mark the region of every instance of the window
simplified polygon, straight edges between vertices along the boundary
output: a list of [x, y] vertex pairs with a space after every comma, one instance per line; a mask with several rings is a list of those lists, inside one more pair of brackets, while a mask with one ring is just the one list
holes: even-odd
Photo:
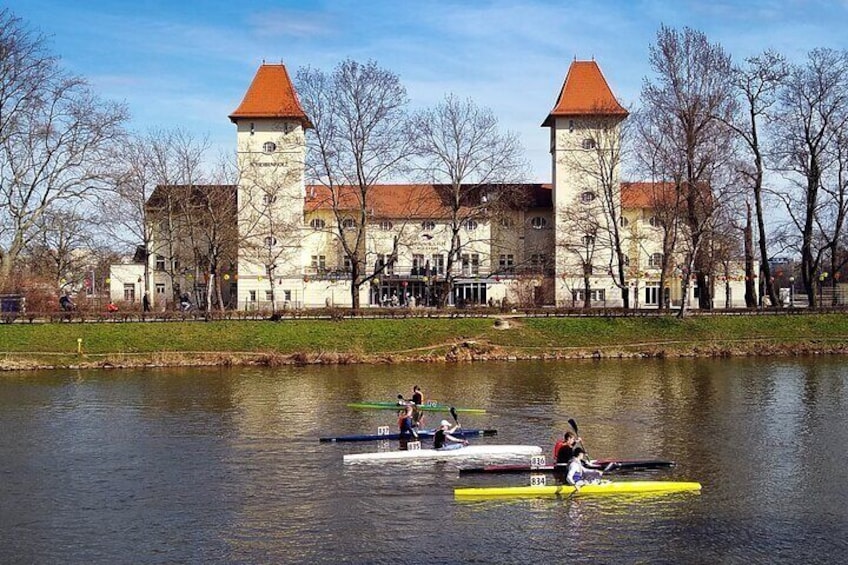
[[628, 255], [623, 255], [622, 259], [623, 261], [623, 265], [624, 267], [628, 267], [630, 264], [630, 259]]
[[581, 144], [583, 149], [593, 149], [596, 147], [596, 143], [594, 139], [590, 138], [586, 138], [584, 139], [583, 139]]
[[505, 273], [509, 273], [513, 271], [514, 263], [514, 254], [501, 254], [499, 257], [499, 270]]
[[425, 259], [423, 254], [413, 254], [412, 266], [412, 270], [411, 274], [414, 275], [424, 274], [425, 263]]
[[272, 194], [267, 194], [267, 193], [263, 196], [263, 200], [266, 205], [269, 205], [276, 201], [276, 196]]
[[582, 243], [587, 246], [592, 246], [595, 242], [595, 237], [590, 235], [586, 235], [581, 238]]
[[161, 255], [156, 255], [155, 268], [156, 271], [165, 271], [165, 257]]
[[479, 267], [480, 265], [479, 254], [463, 254], [461, 257], [462, 274], [466, 276], [479, 274]]
[[569, 120], [568, 126], [569, 132], [573, 132], [575, 127], [575, 122], [572, 118], [571, 120]]
[[655, 216], [653, 216], [649, 218], [649, 222], [650, 226], [655, 227], [655, 228], [662, 227], [663, 223], [661, 219]]
[[508, 217], [502, 217], [499, 222], [501, 227], [505, 228], [509, 228], [513, 227], [514, 223], [513, 219]]
[[166, 288], [165, 284], [161, 283], [156, 283], [155, 288], [155, 293], [157, 296], [162, 295], [164, 296]]
[[658, 305], [659, 303], [660, 290], [658, 284], [653, 286], [646, 286], [645, 288], [644, 305]]
[[394, 262], [391, 255], [382, 254], [378, 254], [377, 257], [376, 269], [378, 272], [382, 269], [384, 274], [389, 275], [394, 275]]
[[435, 228], [435, 222], [427, 220], [428, 221], [423, 221], [421, 225], [422, 230], [428, 232], [433, 231]]
[[351, 218], [345, 218], [342, 223], [342, 225], [343, 229], [347, 230], [351, 230], [355, 229], [357, 225], [355, 220]]
[[343, 266], [344, 270], [348, 273], [352, 271], [352, 262], [350, 257], [346, 256], [343, 259]]
[[254, 290], [250, 290], [249, 293], [249, 301], [252, 302], [256, 302], [257, 300], [257, 292]]
[[292, 291], [290, 290], [284, 290], [283, 293], [283, 297], [285, 301], [291, 301], [292, 293]]
[[622, 216], [621, 216], [619, 220], [619, 223], [622, 228], [624, 228], [628, 226], [629, 225], [629, 221], [626, 217]]
[[320, 218], [315, 218], [310, 221], [310, 227], [314, 230], [319, 230], [324, 228], [326, 224], [324, 220]]
[[531, 219], [530, 224], [533, 229], [544, 229], [547, 225], [547, 221], [544, 217], [536, 216]]
[[135, 302], [135, 283], [124, 283], [124, 301], [129, 302]]
[[537, 269], [545, 267], [547, 260], [546, 254], [532, 254], [530, 260], [531, 266]]
[[[605, 302], [605, 289], [590, 289], [589, 294], [590, 302]], [[573, 289], [572, 292], [572, 297], [574, 302], [585, 302], [585, 289]]]
[[252, 122], [250, 124], [250, 134], [251, 136], [254, 135], [255, 131], [255, 124], [256, 123]]
[[476, 230], [478, 226], [478, 222], [472, 219], [468, 219], [464, 224], [466, 231], [472, 231]]
[[265, 293], [265, 300], [269, 302], [273, 300], [273, 292], [269, 290], [266, 290]]
[[596, 197], [595, 193], [591, 191], [586, 191], [581, 194], [580, 198], [582, 203], [589, 203], [593, 201]]
[[392, 222], [388, 220], [384, 220], [379, 223], [379, 226], [380, 230], [385, 231], [391, 231], [393, 228], [393, 222]]
[[264, 242], [266, 247], [270, 248], [274, 247], [277, 243], [277, 239], [272, 236], [268, 236], [264, 238]]
[[277, 148], [275, 143], [270, 141], [268, 141], [263, 144], [263, 151], [267, 154], [273, 153], [276, 149]]
[[318, 271], [322, 271], [326, 270], [326, 255], [311, 255], [311, 262], [312, 268]]
[[295, 124], [290, 122], [285, 122], [283, 128], [284, 133], [288, 134], [295, 130]]
[[444, 274], [445, 270], [445, 263], [443, 254], [433, 254], [432, 257], [431, 270], [431, 274]]
[[649, 267], [658, 268], [662, 267], [663, 257], [663, 253], [652, 253], [649, 258], [649, 264], [648, 262]]

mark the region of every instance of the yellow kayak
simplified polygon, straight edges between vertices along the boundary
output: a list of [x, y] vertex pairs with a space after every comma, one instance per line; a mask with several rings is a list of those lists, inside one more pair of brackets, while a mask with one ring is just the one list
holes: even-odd
[[602, 481], [601, 483], [584, 485], [575, 494], [575, 487], [570, 485], [540, 485], [505, 487], [465, 488], [459, 488], [454, 491], [455, 498], [461, 499], [476, 498], [528, 498], [559, 497], [595, 495], [609, 495], [639, 493], [657, 493], [691, 491], [701, 491], [701, 484], [697, 482], [671, 481]]

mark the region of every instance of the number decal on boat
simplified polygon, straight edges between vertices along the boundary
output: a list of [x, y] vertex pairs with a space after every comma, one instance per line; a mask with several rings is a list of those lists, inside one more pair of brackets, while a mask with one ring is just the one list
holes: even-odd
[[530, 486], [546, 486], [546, 476], [543, 474], [532, 474], [530, 478]]
[[537, 468], [546, 466], [546, 459], [544, 455], [535, 455], [530, 457], [530, 464], [532, 470]]
[[389, 426], [378, 426], [377, 430], [377, 434], [378, 436], [389, 435], [390, 431], [390, 430]]
[[412, 442], [408, 442], [407, 445], [407, 450], [411, 451], [412, 450], [420, 450], [421, 448], [421, 442], [419, 441], [416, 441]]

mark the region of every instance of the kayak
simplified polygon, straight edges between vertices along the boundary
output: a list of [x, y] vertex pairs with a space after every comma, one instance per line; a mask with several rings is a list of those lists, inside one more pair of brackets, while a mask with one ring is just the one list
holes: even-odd
[[[400, 439], [400, 433], [387, 433], [379, 434], [374, 434], [352, 435], [332, 437], [325, 437], [319, 438], [319, 442], [350, 442], [369, 441], [392, 440]], [[497, 435], [497, 430], [493, 429], [461, 429], [453, 434], [458, 437], [469, 437], [492, 436]], [[431, 438], [435, 435], [436, 429], [431, 430], [422, 430], [418, 431], [418, 438]]]
[[[407, 404], [394, 401], [367, 401], [347, 404], [348, 407], [359, 409], [394, 410], [402, 410]], [[450, 411], [451, 406], [447, 404], [432, 402], [427, 402], [417, 407], [418, 410], [425, 411], [437, 411], [446, 412]], [[485, 413], [486, 409], [466, 408], [455, 407], [455, 412], [466, 413]]]
[[[568, 465], [543, 465], [521, 464], [509, 464], [507, 465], [491, 465], [475, 467], [466, 467], [458, 469], [460, 474], [485, 474], [554, 473], [558, 472], [566, 473]], [[673, 467], [676, 463], [672, 461], [653, 459], [599, 459], [589, 461], [586, 467], [610, 471], [645, 470]]]
[[512, 458], [529, 456], [541, 453], [541, 448], [537, 446], [523, 445], [475, 445], [446, 449], [416, 449], [401, 451], [390, 451], [344, 455], [343, 460], [345, 464], [356, 463], [382, 462], [424, 460], [431, 460], [435, 461], [468, 458]]
[[454, 489], [455, 499], [524, 498], [561, 497], [595, 495], [609, 495], [643, 493], [663, 493], [701, 490], [701, 484], [697, 482], [669, 481], [603, 481], [598, 484], [589, 484], [582, 486], [576, 493], [573, 485], [540, 485], [503, 487], [465, 488]]

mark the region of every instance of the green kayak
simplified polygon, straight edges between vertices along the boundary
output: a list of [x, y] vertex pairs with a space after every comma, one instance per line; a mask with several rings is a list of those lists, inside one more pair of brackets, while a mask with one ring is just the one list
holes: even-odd
[[[351, 408], [360, 409], [391, 410], [399, 410], [403, 408], [405, 404], [401, 404], [396, 401], [372, 401], [368, 402], [350, 403], [346, 405]], [[447, 404], [431, 402], [427, 402], [417, 408], [424, 411], [439, 411], [448, 412], [452, 406]], [[473, 413], [485, 413], [486, 409], [466, 408], [455, 407], [456, 412]]]

